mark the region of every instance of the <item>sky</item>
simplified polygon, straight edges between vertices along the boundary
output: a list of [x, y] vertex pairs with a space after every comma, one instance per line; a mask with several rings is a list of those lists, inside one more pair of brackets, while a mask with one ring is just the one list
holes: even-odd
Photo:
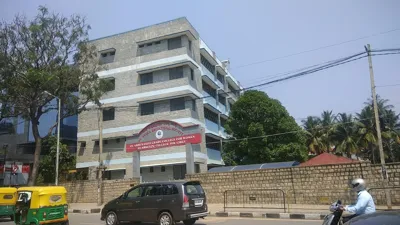
[[[337, 59], [364, 51], [365, 44], [370, 44], [372, 49], [400, 48], [400, 1], [396, 0], [339, 0], [333, 1], [297, 0], [250, 0], [246, 1], [230, 0], [204, 0], [200, 1], [162, 0], [133, 1], [125, 0], [108, 1], [100, 0], [72, 0], [64, 1], [44, 0], [28, 1], [16, 0], [10, 1], [0, 0], [0, 18], [10, 22], [16, 14], [24, 14], [29, 18], [36, 16], [38, 5], [45, 5], [52, 11], [58, 12], [66, 16], [73, 14], [85, 15], [91, 27], [90, 40], [142, 27], [184, 16], [189, 20], [209, 47], [215, 52], [220, 60], [230, 59], [231, 65], [231, 74], [235, 76], [244, 88], [271, 79], [278, 74]], [[307, 116], [319, 116], [323, 110], [331, 110], [335, 113], [345, 112], [355, 114], [361, 110], [365, 101], [371, 96], [370, 76], [367, 57], [357, 61], [322, 71], [303, 77], [259, 88], [271, 97], [279, 100], [299, 123]], [[396, 111], [400, 113], [400, 55], [378, 56], [372, 58], [376, 86], [393, 85], [385, 87], [377, 87], [377, 93], [395, 106]], [[308, 51], [330, 45], [334, 46], [313, 51]], [[309, 52], [287, 57], [286, 56], [305, 51]], [[356, 39], [360, 39], [338, 45], [336, 44]], [[395, 29], [399, 30], [383, 33]]]

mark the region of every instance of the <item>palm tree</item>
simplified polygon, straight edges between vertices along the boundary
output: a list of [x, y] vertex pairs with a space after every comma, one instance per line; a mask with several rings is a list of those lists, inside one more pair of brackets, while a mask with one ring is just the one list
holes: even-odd
[[319, 154], [323, 153], [326, 149], [326, 147], [322, 139], [322, 133], [323, 135], [321, 124], [321, 120], [317, 117], [312, 116], [308, 116], [306, 120], [302, 120], [303, 126], [305, 130], [305, 133], [307, 137], [307, 144], [310, 152], [314, 153], [315, 154]]
[[324, 144], [327, 148], [328, 152], [330, 150], [331, 146], [335, 145], [334, 144], [332, 140], [332, 133], [334, 129], [333, 125], [335, 124], [335, 116], [332, 111], [329, 111], [327, 110], [322, 112], [321, 117], [322, 133], [323, 131], [322, 138]]
[[376, 128], [375, 124], [373, 108], [372, 107], [367, 105], [367, 106], [362, 109], [361, 113], [357, 113], [357, 120], [356, 124], [358, 127], [358, 133], [360, 136], [358, 140], [358, 145], [363, 151], [367, 158], [369, 158], [374, 164], [375, 162], [375, 157], [377, 145], [377, 141]]
[[351, 114], [341, 113], [339, 114], [338, 115], [338, 122], [335, 126], [332, 136], [334, 143], [335, 143], [336, 151], [341, 152], [341, 153], [347, 155], [350, 159], [352, 154], [358, 153], [357, 138], [357, 132], [358, 130], [353, 117]]
[[384, 147], [386, 147], [386, 149], [390, 156], [390, 161], [394, 162], [396, 159], [394, 151], [394, 149], [397, 149], [395, 145], [399, 145], [400, 143], [400, 114], [396, 114], [393, 110], [387, 110], [383, 118], [383, 130], [382, 134]]

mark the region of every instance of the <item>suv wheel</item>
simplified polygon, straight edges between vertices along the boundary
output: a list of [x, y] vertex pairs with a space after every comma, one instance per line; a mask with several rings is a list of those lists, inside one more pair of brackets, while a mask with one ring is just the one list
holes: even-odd
[[190, 220], [185, 220], [183, 221], [184, 225], [191, 225], [195, 224], [196, 220], [197, 219], [188, 219]]
[[105, 220], [106, 221], [106, 225], [115, 225], [119, 224], [119, 222], [117, 216], [114, 212], [110, 211], [112, 212], [107, 213]]
[[161, 213], [158, 220], [158, 224], [161, 225], [174, 225], [174, 222], [172, 217], [170, 213], [166, 212], [162, 212], [164, 213]]

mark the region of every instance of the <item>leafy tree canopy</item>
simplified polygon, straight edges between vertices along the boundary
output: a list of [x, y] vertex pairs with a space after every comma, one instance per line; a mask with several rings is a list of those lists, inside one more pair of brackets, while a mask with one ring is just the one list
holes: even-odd
[[232, 137], [230, 141], [224, 143], [223, 154], [225, 163], [229, 165], [252, 164], [259, 163], [278, 162], [294, 160], [303, 161], [307, 156], [307, 149], [305, 143], [306, 139], [304, 133], [287, 111], [278, 100], [270, 98], [265, 92], [252, 90], [244, 93], [232, 107], [230, 116], [225, 126], [227, 133]]

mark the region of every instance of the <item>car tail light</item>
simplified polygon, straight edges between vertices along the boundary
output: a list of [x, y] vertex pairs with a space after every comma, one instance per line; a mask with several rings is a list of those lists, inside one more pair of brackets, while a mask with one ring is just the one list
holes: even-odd
[[67, 215], [68, 213], [68, 205], [64, 205], [64, 215]]
[[189, 208], [189, 199], [187, 195], [183, 194], [183, 206], [181, 207], [185, 208]]
[[43, 218], [46, 218], [47, 214], [46, 212], [43, 212]]

